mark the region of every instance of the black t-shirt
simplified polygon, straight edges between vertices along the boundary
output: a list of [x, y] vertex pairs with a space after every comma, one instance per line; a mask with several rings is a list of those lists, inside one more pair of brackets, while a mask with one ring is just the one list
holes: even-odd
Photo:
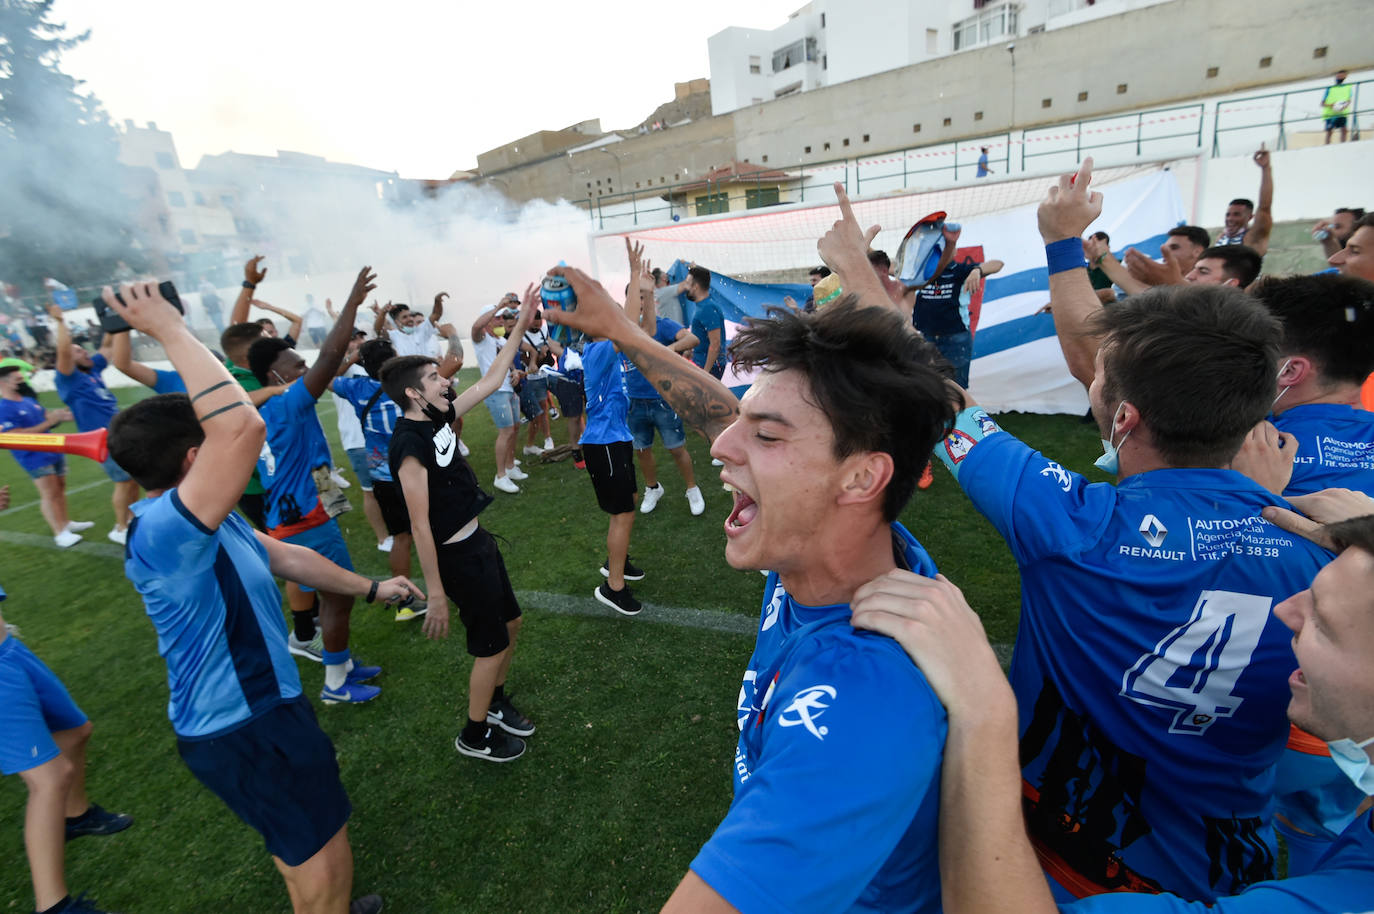
[[940, 275], [916, 293], [913, 319], [918, 330], [926, 337], [949, 335], [968, 331], [967, 319], [959, 304], [959, 294], [968, 275], [979, 265], [971, 260], [960, 263], [951, 262]]
[[458, 451], [458, 440], [450, 426], [444, 425], [436, 432], [428, 420], [415, 420], [402, 417], [398, 421], [389, 446], [389, 464], [393, 477], [399, 486], [401, 465], [407, 457], [415, 457], [425, 468], [428, 475], [429, 505], [429, 523], [435, 543], [443, 543], [472, 520], [493, 501], [493, 497], [480, 488], [473, 470]]

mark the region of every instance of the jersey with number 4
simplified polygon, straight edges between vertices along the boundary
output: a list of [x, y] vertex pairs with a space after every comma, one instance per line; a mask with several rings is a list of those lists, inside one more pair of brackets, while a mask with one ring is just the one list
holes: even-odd
[[[940, 767], [946, 731], [945, 713], [923, 676], [893, 639], [852, 628], [849, 605], [810, 607], [792, 600], [774, 573], [769, 575], [756, 645], [739, 694], [733, 802], [726, 816], [690, 868], [736, 909], [744, 913], [788, 911], [939, 912], [941, 899], [936, 840]], [[900, 566], [928, 578], [936, 575], [934, 562], [903, 527], [893, 524], [893, 549]]]
[[1306, 587], [1331, 555], [1306, 541], [1292, 536], [1259, 517], [1263, 506], [1284, 503], [1236, 471], [1213, 469], [1163, 469], [1131, 476], [1118, 485], [1090, 483], [988, 422], [945, 446], [959, 455], [958, 479], [974, 503], [1008, 541], [1022, 578], [1022, 611], [1010, 676], [1020, 710], [1024, 802], [1031, 837], [1061, 900], [1111, 891], [1171, 892], [1193, 901], [1229, 895], [1275, 875], [1271, 821], [1275, 766], [1287, 741], [1288, 677], [1296, 667], [1289, 630], [1271, 612], [1276, 604]]

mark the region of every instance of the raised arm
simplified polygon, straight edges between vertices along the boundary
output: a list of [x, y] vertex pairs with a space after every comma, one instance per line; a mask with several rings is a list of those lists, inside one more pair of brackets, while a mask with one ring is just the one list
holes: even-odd
[[[386, 312], [374, 298], [371, 308], [375, 316], [374, 321], [372, 334], [374, 338], [385, 338], [385, 332]], [[337, 316], [330, 314], [337, 321]]]
[[147, 366], [132, 359], [130, 333], [113, 334], [109, 361], [114, 367], [138, 383], [151, 388], [156, 386], [157, 380], [156, 372]]
[[1102, 195], [1089, 190], [1092, 173], [1092, 158], [1087, 157], [1076, 175], [1063, 175], [1038, 208], [1037, 220], [1049, 263], [1049, 285], [1055, 329], [1067, 364], [1073, 376], [1087, 387], [1093, 381], [1095, 356], [1100, 344], [1099, 335], [1090, 331], [1085, 323], [1103, 308], [1092, 289], [1082, 252], [1081, 235], [1101, 213]]
[[443, 313], [444, 299], [448, 297], [448, 293], [444, 292], [436, 293], [431, 312], [429, 316], [429, 321], [437, 328], [442, 318]]
[[569, 267], [556, 267], [551, 272], [567, 279], [573, 286], [578, 302], [576, 311], [548, 310], [545, 315], [552, 324], [564, 325], [594, 337], [611, 339], [623, 355], [630, 359], [685, 423], [699, 430], [711, 441], [735, 420], [739, 406], [738, 400], [723, 384], [708, 373], [670, 351], [636, 326], [600, 284], [579, 270]]
[[499, 306], [491, 306], [480, 313], [476, 318], [470, 330], [470, 337], [475, 344], [481, 341], [486, 335], [486, 327], [490, 322], [492, 314]]
[[1147, 290], [1149, 286], [1135, 278], [1099, 239], [1089, 239], [1089, 244], [1094, 248], [1094, 263], [1111, 281], [1129, 295], [1138, 294]]
[[265, 279], [267, 268], [259, 267], [264, 255], [258, 255], [245, 262], [244, 269], [244, 281], [230, 314], [230, 324], [244, 323], [248, 321], [249, 311], [257, 285]]
[[368, 292], [375, 288], [374, 282], [376, 277], [369, 266], [364, 266], [360, 271], [346, 302], [320, 349], [315, 362], [307, 371], [302, 380], [313, 397], [318, 400], [328, 388], [336, 374], [347, 350], [353, 333], [357, 309], [364, 301]]
[[102, 289], [103, 300], [134, 328], [158, 340], [186, 386], [189, 398], [205, 436], [192, 466], [177, 488], [182, 505], [204, 526], [215, 530], [233, 509], [253, 470], [265, 437], [265, 425], [260, 415], [254, 410], [241, 386], [231, 378], [227, 370], [191, 332], [180, 313], [159, 294], [156, 281], [123, 286], [121, 294], [127, 305], [120, 304], [109, 286]]
[[880, 226], [874, 225], [865, 231], [861, 229], [842, 183], [836, 182], [834, 186], [841, 217], [818, 242], [817, 248], [823, 262], [836, 273], [845, 292], [857, 295], [861, 305], [901, 310], [891, 299], [866, 257], [869, 247], [880, 230]]
[[1254, 154], [1253, 160], [1261, 170], [1261, 180], [1256, 209], [1250, 230], [1246, 235], [1246, 244], [1254, 249], [1262, 257], [1266, 254], [1274, 222], [1272, 213], [1273, 191], [1273, 181], [1269, 151], [1261, 143], [1261, 149]]
[[57, 304], [53, 303], [48, 307], [48, 313], [55, 325], [56, 371], [63, 375], [71, 375], [75, 369], [75, 360], [71, 351], [72, 343], [70, 331], [63, 317], [63, 312]]
[[515, 326], [512, 330], [512, 337], [519, 342], [519, 346], [508, 343], [502, 347], [486, 373], [473, 385], [459, 394], [455, 401], [455, 411], [460, 417], [497, 390], [511, 368], [516, 351], [520, 348], [530, 349], [523, 339], [523, 335], [532, 322], [534, 312], [540, 305], [539, 286], [532, 284], [526, 288], [520, 313]]
[[255, 306], [274, 313], [288, 320], [289, 324], [286, 334], [294, 340], [299, 340], [303, 321], [299, 314], [258, 299], [253, 299], [251, 303]]

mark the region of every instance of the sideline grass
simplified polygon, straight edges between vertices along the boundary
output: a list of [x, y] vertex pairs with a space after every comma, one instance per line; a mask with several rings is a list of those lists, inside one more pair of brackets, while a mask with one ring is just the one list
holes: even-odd
[[[539, 725], [526, 757], [508, 766], [462, 759], [453, 749], [469, 668], [460, 633], [441, 643], [426, 642], [416, 624], [397, 625], [385, 609], [356, 605], [353, 645], [361, 658], [384, 666], [382, 698], [359, 708], [316, 706], [322, 724], [335, 743], [355, 810], [351, 825], [358, 892], [382, 892], [392, 912], [657, 911], [728, 807], [739, 679], [752, 647], [752, 636], [656, 622], [650, 609], [636, 619], [560, 614], [527, 599], [526, 624], [510, 682], [518, 703]], [[146, 914], [217, 910], [283, 912], [289, 909], [282, 885], [256, 837], [184, 771], [165, 714], [165, 669], [140, 602], [124, 579], [116, 549], [94, 549], [110, 526], [109, 487], [95, 463], [69, 457], [72, 517], [96, 522], [85, 544], [56, 552], [36, 506], [36, 491], [11, 458], [0, 454], [0, 484], [11, 483], [15, 508], [0, 515], [0, 534], [31, 533], [34, 545], [0, 540], [0, 580], [10, 596], [0, 609], [65, 683], [95, 724], [88, 771], [93, 800], [136, 817], [136, 827], [115, 837], [81, 839], [68, 847], [68, 883], [116, 910]], [[657, 462], [668, 493], [654, 513], [636, 519], [631, 551], [650, 574], [635, 590], [649, 604], [718, 611], [755, 619], [762, 594], [762, 577], [724, 564], [722, 523], [729, 506], [700, 438], [688, 440], [708, 507], [704, 517], [690, 517], [676, 470], [660, 448]], [[600, 579], [606, 521], [583, 474], [569, 462], [545, 466], [525, 457], [531, 478], [518, 496], [499, 495], [482, 522], [506, 540], [502, 548], [516, 590], [587, 599]], [[1013, 640], [1019, 602], [1019, 579], [1005, 545], [940, 467], [933, 487], [916, 497], [902, 518], [979, 610], [994, 641]], [[1088, 472], [1098, 449], [1095, 429], [1070, 416], [999, 416], [1005, 427], [1072, 469]], [[0, 910], [27, 910], [32, 902], [21, 842], [25, 788], [14, 776], [0, 780], [0, 854], [10, 862], [0, 874]], [[379, 576], [387, 570], [361, 512], [357, 485], [347, 491], [357, 508], [341, 520], [358, 571]], [[490, 487], [494, 428], [484, 408], [469, 413], [464, 435], [480, 482]], [[299, 660], [307, 695], [319, 694], [322, 668]], [[332, 408], [326, 396], [320, 416], [341, 463]], [[147, 394], [119, 391], [125, 404]], [[559, 421], [554, 440], [567, 440]]]

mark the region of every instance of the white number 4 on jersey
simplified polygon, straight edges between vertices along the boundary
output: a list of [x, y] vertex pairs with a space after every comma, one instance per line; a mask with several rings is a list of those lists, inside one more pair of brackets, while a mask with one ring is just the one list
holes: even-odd
[[1189, 620], [1172, 631], [1159, 642], [1152, 653], [1142, 656], [1124, 676], [1120, 695], [1147, 706], [1176, 710], [1170, 733], [1201, 735], [1218, 720], [1233, 716], [1243, 700], [1233, 694], [1238, 678], [1246, 669], [1270, 615], [1271, 597], [1226, 591], [1202, 591]]

